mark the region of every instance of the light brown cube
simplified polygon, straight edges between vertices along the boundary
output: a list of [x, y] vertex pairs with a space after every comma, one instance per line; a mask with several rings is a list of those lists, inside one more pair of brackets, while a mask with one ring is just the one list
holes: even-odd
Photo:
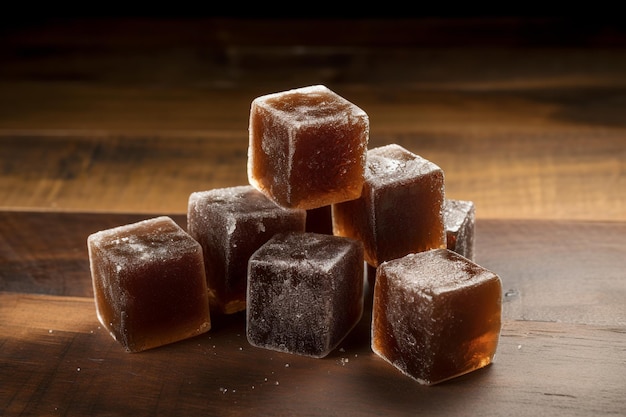
[[363, 110], [323, 85], [315, 85], [266, 95], [254, 99], [251, 105], [249, 126], [248, 177], [250, 184], [281, 206], [293, 208], [313, 209], [359, 197], [362, 188], [369, 132], [369, 118]]

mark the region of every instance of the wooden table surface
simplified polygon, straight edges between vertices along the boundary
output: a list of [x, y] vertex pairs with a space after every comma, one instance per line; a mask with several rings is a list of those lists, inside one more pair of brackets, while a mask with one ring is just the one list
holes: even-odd
[[[626, 415], [626, 27], [618, 20], [581, 20], [558, 18], [427, 18], [383, 19], [117, 18], [0, 20], [0, 415], [224, 415], [332, 416], [397, 415]], [[188, 195], [195, 191], [246, 184], [247, 130], [250, 102], [258, 95], [321, 82], [364, 109], [371, 119], [370, 148], [395, 142], [443, 167], [448, 197], [475, 201], [477, 211], [476, 262], [500, 275], [503, 282], [503, 327], [496, 360], [487, 368], [433, 387], [419, 386], [372, 353], [369, 344], [369, 312], [339, 348], [325, 359], [311, 359], [254, 348], [246, 342], [244, 316], [216, 317], [209, 334], [138, 354], [126, 354], [99, 325], [95, 316], [85, 238], [95, 231], [162, 214], [170, 215], [184, 227]]]

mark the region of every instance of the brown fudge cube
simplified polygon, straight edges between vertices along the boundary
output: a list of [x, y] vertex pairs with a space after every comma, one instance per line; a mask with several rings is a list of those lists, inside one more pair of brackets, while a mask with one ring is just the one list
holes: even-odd
[[100, 322], [128, 352], [138, 352], [188, 338], [208, 331], [211, 325], [202, 252], [201, 246], [169, 217], [162, 216], [90, 234], [87, 241], [97, 315]]
[[200, 243], [203, 249], [210, 305], [212, 311], [216, 313], [231, 314], [246, 309], [247, 265], [250, 255], [276, 233], [290, 231], [305, 231], [306, 211], [302, 209], [291, 209], [280, 207], [260, 192], [249, 185], [243, 185], [191, 193], [188, 203], [187, 228], [190, 235]]
[[473, 201], [446, 199], [444, 206], [444, 223], [447, 239], [447, 248], [466, 257], [471, 260], [474, 260], [475, 222], [475, 207]]
[[316, 85], [266, 95], [254, 99], [251, 106], [249, 126], [248, 170], [249, 182], [281, 206], [310, 209], [356, 198], [361, 194], [369, 133], [369, 118], [363, 110], [324, 86]]
[[285, 233], [275, 235], [250, 258], [248, 284], [247, 336], [251, 345], [262, 348], [318, 358], [326, 356], [340, 343], [361, 318], [363, 311], [363, 248], [361, 243], [351, 239], [316, 233]]
[[376, 267], [382, 262], [398, 258], [410, 253], [446, 247], [446, 238], [443, 221], [444, 185], [444, 175], [442, 169], [433, 163], [395, 144], [370, 149], [368, 153], [365, 180], [362, 195], [357, 199], [332, 205], [332, 210], [334, 234], [361, 240], [365, 246], [365, 259], [371, 265]]
[[406, 375], [425, 385], [432, 385], [483, 367], [492, 362], [498, 344], [501, 327], [501, 282], [498, 276], [458, 254], [447, 249], [436, 249], [405, 256], [382, 264], [378, 267], [373, 297], [372, 346], [373, 351]]

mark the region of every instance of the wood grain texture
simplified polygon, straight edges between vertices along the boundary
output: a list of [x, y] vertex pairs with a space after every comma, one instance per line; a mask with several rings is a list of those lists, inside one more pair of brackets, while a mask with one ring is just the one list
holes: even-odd
[[[51, 134], [0, 133], [0, 146], [3, 160], [0, 175], [0, 207], [65, 211], [89, 211], [149, 213], [185, 213], [189, 196], [192, 192], [237, 185], [247, 184], [247, 136], [243, 130], [238, 134], [216, 133], [134, 135], [68, 132]], [[447, 197], [475, 201], [479, 218], [573, 219], [578, 220], [626, 220], [626, 144], [621, 133], [590, 134], [581, 132], [565, 134], [534, 133], [513, 135], [506, 133], [483, 134], [471, 133], [455, 134], [414, 132], [390, 134], [370, 137], [370, 148], [394, 142], [438, 164], [446, 174], [446, 193]]]
[[626, 328], [525, 321], [505, 320], [495, 361], [489, 367], [433, 387], [421, 386], [403, 375], [372, 353], [369, 344], [369, 316], [364, 318], [337, 350], [324, 359], [307, 358], [251, 347], [246, 340], [244, 317], [239, 315], [220, 322], [208, 334], [138, 354], [128, 354], [98, 325], [92, 299], [0, 293], [0, 359], [3, 382], [0, 392], [0, 409], [7, 415], [188, 415], [198, 413], [229, 416], [248, 415], [304, 416], [463, 415], [469, 410], [484, 415], [523, 416], [548, 413], [557, 416], [620, 415], [626, 411], [623, 389], [626, 383], [626, 365], [623, 354], [626, 347]]
[[[0, 291], [67, 296], [93, 297], [87, 249], [87, 238], [91, 233], [145, 219], [151, 216], [132, 214], [120, 214], [111, 216], [103, 214], [43, 212], [30, 213], [21, 211], [0, 212]], [[174, 217], [182, 227], [186, 228], [186, 216]]]
[[0, 36], [0, 208], [133, 212], [183, 212], [188, 193], [202, 189], [246, 183], [247, 126], [251, 101], [258, 95], [321, 82], [364, 109], [371, 116], [371, 147], [397, 142], [445, 168], [449, 196], [475, 200], [484, 218], [626, 220], [626, 124], [624, 119], [626, 82], [626, 30], [619, 22], [557, 18], [446, 19], [442, 18], [370, 19], [265, 19], [201, 18], [197, 19], [52, 19], [7, 27]]

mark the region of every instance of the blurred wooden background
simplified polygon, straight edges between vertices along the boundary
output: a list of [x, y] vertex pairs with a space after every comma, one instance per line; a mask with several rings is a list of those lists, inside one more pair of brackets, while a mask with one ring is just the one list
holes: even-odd
[[618, 19], [580, 19], [556, 17], [482, 17], [328, 18], [143, 17], [40, 18], [12, 21], [6, 16], [0, 37], [0, 209], [17, 209], [159, 213], [185, 211], [188, 194], [198, 190], [246, 183], [247, 126], [250, 102], [258, 95], [316, 83], [323, 83], [367, 111], [371, 122], [370, 147], [395, 142], [433, 161], [445, 169], [448, 197], [475, 200], [478, 218], [626, 220], [626, 26]]

